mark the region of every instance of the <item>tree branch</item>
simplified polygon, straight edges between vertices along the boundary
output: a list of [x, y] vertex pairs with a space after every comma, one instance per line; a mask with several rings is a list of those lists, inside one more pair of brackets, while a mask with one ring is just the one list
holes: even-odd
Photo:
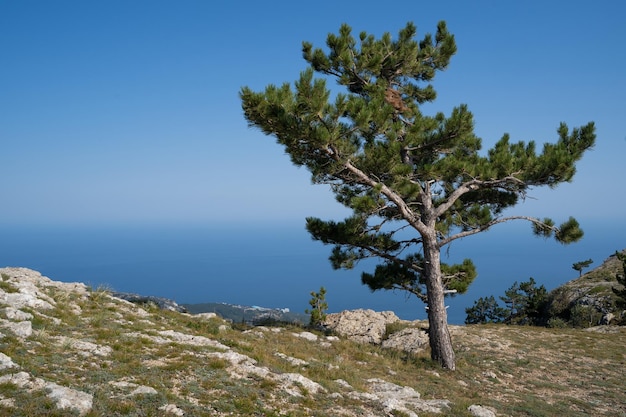
[[414, 228], [421, 234], [427, 232], [426, 227], [418, 215], [410, 209], [409, 205], [405, 202], [403, 198], [391, 189], [385, 183], [375, 181], [366, 174], [348, 161], [342, 165], [357, 178], [359, 183], [369, 186], [372, 188], [381, 187], [381, 193], [386, 196], [389, 200], [395, 204], [403, 218]]
[[471, 230], [464, 231], [448, 237], [439, 241], [439, 246], [442, 247], [450, 243], [455, 240], [476, 234], [487, 230], [493, 226], [497, 224], [504, 223], [509, 221], [518, 220], [525, 220], [530, 222], [534, 224], [540, 225], [544, 227], [548, 227], [554, 231], [559, 231], [558, 227], [554, 226], [550, 226], [538, 219], [533, 217], [527, 216], [509, 216], [495, 219], [485, 224]]
[[526, 184], [521, 180], [514, 176], [515, 173], [506, 177], [495, 180], [484, 181], [476, 179], [466, 182], [457, 187], [447, 198], [445, 202], [439, 205], [436, 210], [436, 216], [439, 217], [449, 210], [460, 197], [465, 194], [472, 191], [476, 191], [480, 189], [489, 189], [500, 188], [509, 191], [520, 192], [521, 191], [510, 189], [514, 187], [507, 187], [507, 185], [518, 185], [525, 186]]

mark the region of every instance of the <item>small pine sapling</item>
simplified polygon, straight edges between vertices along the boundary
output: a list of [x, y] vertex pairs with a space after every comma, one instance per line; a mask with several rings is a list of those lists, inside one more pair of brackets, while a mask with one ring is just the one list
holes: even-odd
[[306, 309], [305, 312], [306, 314], [310, 314], [310, 326], [314, 327], [318, 327], [322, 325], [326, 318], [326, 312], [328, 308], [328, 305], [325, 298], [326, 294], [326, 289], [323, 287], [321, 287], [319, 292], [312, 291], [310, 294], [312, 298], [309, 302], [311, 309]]

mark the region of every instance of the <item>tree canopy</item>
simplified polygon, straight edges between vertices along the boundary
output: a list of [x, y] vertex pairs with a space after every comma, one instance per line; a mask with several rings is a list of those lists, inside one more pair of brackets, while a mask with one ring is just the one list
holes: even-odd
[[[414, 294], [428, 305], [432, 357], [446, 367], [454, 370], [454, 356], [447, 327], [447, 317], [443, 300], [445, 294], [465, 291], [477, 273], [470, 259], [458, 265], [441, 264], [440, 250], [455, 240], [485, 231], [499, 223], [520, 219], [530, 221], [536, 235], [555, 238], [562, 243], [571, 243], [583, 237], [576, 219], [570, 218], [558, 227], [550, 218], [505, 215], [505, 210], [525, 198], [531, 188], [539, 186], [554, 187], [573, 178], [576, 163], [595, 142], [594, 123], [571, 129], [563, 122], [558, 126], [556, 142], [543, 144], [540, 152], [535, 142], [512, 141], [506, 133], [490, 149], [482, 153], [482, 140], [475, 135], [473, 116], [465, 104], [456, 107], [448, 114], [423, 115], [420, 106], [437, 98], [432, 82], [437, 72], [445, 70], [456, 51], [455, 39], [442, 20], [434, 34], [425, 34], [421, 40], [416, 40], [417, 28], [410, 22], [394, 38], [388, 32], [378, 38], [363, 31], [355, 38], [349, 25], [341, 25], [338, 34], [328, 34], [325, 50], [304, 41], [301, 53], [308, 65], [294, 84], [269, 85], [260, 93], [244, 86], [240, 93], [244, 115], [250, 125], [277, 139], [296, 166], [305, 166], [311, 173], [313, 183], [329, 184], [337, 200], [352, 211], [352, 215], [343, 221], [324, 220], [313, 217], [307, 218], [307, 228], [314, 239], [334, 246], [330, 259], [334, 268], [352, 268], [359, 260], [377, 257], [381, 262], [372, 273], [364, 273], [361, 280], [372, 289], [402, 289]], [[330, 90], [326, 83], [328, 79], [336, 81], [336, 89]]]

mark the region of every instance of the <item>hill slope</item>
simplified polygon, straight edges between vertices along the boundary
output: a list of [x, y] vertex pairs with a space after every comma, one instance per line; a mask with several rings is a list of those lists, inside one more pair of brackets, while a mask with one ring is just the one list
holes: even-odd
[[611, 288], [623, 288], [617, 281], [617, 275], [625, 272], [621, 261], [613, 254], [606, 259], [601, 265], [578, 278], [570, 281], [552, 291], [549, 296], [549, 303], [547, 312], [550, 317], [558, 317], [578, 327], [585, 327], [594, 326], [601, 322], [608, 323], [621, 317], [623, 313], [616, 305], [617, 298]]
[[[601, 327], [594, 331], [504, 326], [451, 327], [457, 355], [457, 372], [442, 371], [428, 359], [428, 352], [414, 355], [304, 330], [298, 327], [263, 327], [238, 329], [211, 315], [193, 315], [132, 304], [102, 291], [92, 291], [84, 285], [55, 282], [34, 271], [21, 268], [0, 268], [0, 416], [230, 416], [245, 415], [268, 416], [427, 416], [432, 415], [589, 416], [626, 416], [626, 382], [624, 378], [626, 331], [619, 327]], [[396, 327], [410, 327], [416, 324], [405, 322]]]

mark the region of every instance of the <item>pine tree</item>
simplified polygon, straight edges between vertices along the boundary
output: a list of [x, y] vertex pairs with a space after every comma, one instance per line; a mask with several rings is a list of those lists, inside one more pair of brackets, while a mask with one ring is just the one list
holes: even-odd
[[573, 269], [579, 272], [579, 277], [583, 276], [582, 275], [582, 270], [588, 267], [593, 263], [593, 259], [588, 259], [588, 260], [577, 262], [572, 265], [572, 269]]
[[475, 301], [473, 306], [469, 308], [466, 308], [466, 315], [465, 324], [502, 323], [508, 315], [508, 311], [500, 306], [494, 296], [490, 296], [485, 298], [481, 297]]
[[[363, 274], [362, 281], [373, 290], [396, 289], [407, 291], [427, 303], [431, 357], [445, 368], [455, 369], [455, 358], [448, 326], [444, 298], [446, 294], [464, 292], [477, 274], [470, 259], [458, 265], [441, 264], [441, 250], [455, 240], [486, 231], [497, 224], [519, 219], [531, 222], [535, 234], [546, 237], [554, 236], [560, 243], [570, 243], [582, 238], [582, 231], [573, 217], [558, 227], [552, 220], [525, 216], [504, 216], [503, 211], [525, 197], [532, 187], [543, 186], [554, 187], [573, 178], [576, 163], [595, 142], [594, 123], [570, 130], [563, 122], [558, 129], [556, 143], [546, 143], [539, 154], [535, 142], [513, 142], [506, 133], [486, 154], [481, 152], [481, 140], [473, 132], [474, 118], [466, 105], [455, 107], [448, 116], [440, 113], [431, 116], [421, 113], [420, 105], [437, 98], [431, 83], [437, 72], [444, 70], [457, 50], [455, 40], [444, 22], [439, 22], [435, 35], [426, 34], [421, 41], [416, 41], [416, 27], [409, 22], [395, 40], [388, 32], [377, 38], [363, 31], [355, 38], [350, 27], [344, 23], [337, 34], [328, 34], [326, 51], [303, 42], [303, 56], [309, 65], [294, 84], [268, 85], [261, 93], [244, 86], [240, 92], [244, 115], [250, 125], [277, 139], [296, 166], [304, 166], [311, 172], [313, 183], [329, 184], [339, 202], [352, 210], [352, 215], [343, 221], [326, 221], [312, 217], [306, 220], [307, 229], [314, 239], [334, 246], [330, 259], [334, 268], [351, 268], [360, 260], [377, 257], [381, 262], [372, 273]], [[325, 79], [335, 80], [339, 87], [330, 91]]]
[[541, 324], [544, 319], [544, 311], [547, 301], [547, 289], [542, 285], [536, 288], [536, 281], [531, 276], [529, 281], [519, 283], [515, 282], [510, 288], [505, 291], [505, 295], [499, 298], [507, 305], [504, 322], [509, 324], [530, 325], [536, 325]]
[[306, 314], [310, 314], [310, 326], [317, 327], [323, 324], [326, 319], [326, 312], [328, 308], [328, 305], [326, 301], [326, 289], [323, 287], [321, 287], [319, 292], [312, 291], [310, 294], [312, 298], [309, 302], [311, 309], [306, 309], [305, 312]]

